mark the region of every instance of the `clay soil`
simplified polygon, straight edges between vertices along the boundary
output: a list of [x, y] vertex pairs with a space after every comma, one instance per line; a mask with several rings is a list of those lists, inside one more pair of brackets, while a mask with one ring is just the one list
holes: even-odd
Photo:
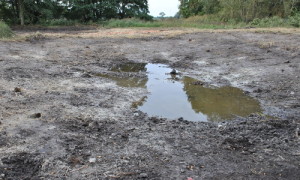
[[[300, 120], [300, 29], [246, 29], [224, 30], [166, 29], [81, 29], [63, 28], [61, 29], [40, 29], [38, 34], [35, 29], [16, 29], [17, 38], [13, 40], [0, 40], [0, 179], [73, 179], [175, 179], [184, 180], [190, 177], [195, 180], [204, 179], [300, 179], [300, 140], [299, 136]], [[133, 73], [129, 72], [112, 73], [108, 70], [112, 67], [126, 62], [157, 63], [167, 64], [183, 73], [207, 84], [219, 87], [228, 85], [240, 88], [246, 93], [259, 101], [265, 114], [252, 114], [248, 117], [237, 117], [233, 121], [221, 122], [191, 122], [180, 119], [171, 120], [150, 116], [132, 107], [132, 103], [138, 101], [148, 94], [146, 88], [118, 86], [115, 81], [97, 76], [97, 74], [110, 74], [117, 77], [131, 77], [146, 78], [146, 72]]]

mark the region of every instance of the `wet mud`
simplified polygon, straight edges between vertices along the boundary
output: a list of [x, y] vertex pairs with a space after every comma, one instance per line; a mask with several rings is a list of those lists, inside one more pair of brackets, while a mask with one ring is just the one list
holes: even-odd
[[[13, 41], [0, 41], [0, 179], [145, 179], [246, 179], [298, 179], [300, 175], [300, 119], [300, 84], [299, 80], [300, 70], [300, 39], [298, 34], [237, 31], [231, 32], [187, 32], [169, 36], [165, 29], [162, 34], [143, 37], [88, 37], [82, 36], [86, 31], [66, 32], [70, 34], [75, 33], [75, 37], [63, 36], [48, 36], [44, 38], [37, 38], [34, 33], [25, 40]], [[149, 75], [149, 64], [164, 64], [167, 68], [162, 81], [178, 86], [183, 98], [193, 113], [209, 117], [202, 121], [191, 121], [183, 115], [174, 117], [156, 116], [143, 109], [155, 93], [150, 87], [153, 81], [160, 78]], [[179, 113], [182, 108], [177, 109], [176, 100], [172, 97], [173, 103], [168, 103]], [[20, 35], [31, 33], [31, 29], [16, 31]], [[101, 34], [101, 30], [93, 30], [93, 32]], [[58, 33], [55, 31], [47, 30], [47, 33]], [[214, 117], [218, 114], [216, 120], [208, 119]], [[174, 68], [177, 71], [170, 74]]]

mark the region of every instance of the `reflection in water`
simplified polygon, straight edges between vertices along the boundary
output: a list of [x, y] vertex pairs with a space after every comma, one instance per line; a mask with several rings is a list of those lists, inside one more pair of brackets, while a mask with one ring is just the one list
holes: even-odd
[[146, 88], [147, 79], [132, 77], [117, 77], [106, 74], [96, 74], [96, 76], [101, 77], [107, 78], [112, 80], [115, 81], [118, 86], [127, 87], [137, 87]]
[[181, 77], [178, 75], [170, 75], [171, 69], [162, 64], [156, 64], [130, 63], [128, 64], [120, 65], [111, 69], [112, 71], [123, 72], [134, 72], [147, 71], [148, 79], [111, 77], [107, 75], [99, 75], [99, 76], [112, 79], [120, 86], [127, 87], [146, 87], [149, 92], [149, 95], [140, 101], [133, 104], [133, 106], [146, 113], [150, 116], [158, 116], [171, 119], [177, 119], [181, 117], [187, 120], [194, 121], [220, 121], [232, 119], [235, 116], [240, 116], [244, 117], [249, 115], [252, 113], [261, 112], [260, 106], [258, 102], [252, 98], [245, 95], [242, 90], [231, 87], [223, 87], [216, 89], [210, 88], [206, 88], [200, 85], [196, 85], [197, 80], [189, 77]]
[[191, 103], [192, 107], [196, 113], [202, 113], [207, 115], [209, 120], [214, 121], [220, 119], [231, 119], [236, 115], [244, 117], [252, 113], [257, 112], [261, 112], [259, 102], [250, 97], [245, 95], [242, 90], [232, 87], [223, 87], [216, 89], [207, 88], [197, 85], [192, 85], [196, 80], [189, 77], [184, 77], [183, 80], [184, 86], [184, 90], [188, 97], [189, 102]]
[[138, 109], [146, 113], [150, 116], [158, 116], [171, 119], [176, 119], [182, 117], [185, 119], [195, 121], [206, 121], [207, 117], [201, 113], [196, 113], [192, 108], [191, 103], [187, 100], [187, 96], [183, 90], [183, 84], [175, 79], [175, 81], [169, 73], [173, 70], [162, 64], [149, 64], [145, 67], [147, 68], [148, 76], [147, 88], [149, 92], [149, 94], [145, 102]]
[[258, 102], [252, 98], [245, 95], [242, 90], [231, 87], [224, 87], [216, 89], [208, 88], [198, 85], [194, 85], [197, 80], [189, 77], [178, 77], [168, 74], [173, 70], [162, 64], [148, 64], [147, 66], [148, 78], [147, 87], [149, 94], [145, 101], [138, 109], [146, 113], [151, 116], [159, 116], [167, 118], [174, 119], [182, 117], [187, 120], [196, 121], [220, 121], [232, 119], [235, 115], [244, 117], [256, 112], [261, 112], [260, 106]]
[[136, 63], [130, 62], [128, 63], [120, 64], [115, 66], [110, 69], [111, 71], [118, 72], [139, 72], [146, 71], [146, 67], [145, 69], [146, 63]]

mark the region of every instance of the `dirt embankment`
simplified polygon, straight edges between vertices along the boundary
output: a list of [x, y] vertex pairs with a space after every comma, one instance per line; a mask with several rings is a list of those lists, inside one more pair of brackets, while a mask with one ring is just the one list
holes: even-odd
[[[27, 32], [27, 40], [0, 42], [0, 179], [186, 179], [190, 176], [194, 179], [298, 179], [300, 175], [300, 141], [299, 137], [300, 119], [300, 81], [300, 36], [296, 33], [267, 33], [260, 30], [246, 30], [199, 32], [195, 30], [178, 30], [154, 29], [132, 30], [135, 34], [123, 30], [111, 30], [112, 35], [105, 35], [110, 30], [97, 30], [62, 33], [54, 32], [45, 37], [41, 34]], [[132, 107], [132, 103], [138, 101], [148, 93], [145, 88], [118, 86], [115, 81], [95, 75], [109, 73], [109, 67], [126, 62], [163, 63], [175, 68], [185, 74], [212, 85], [220, 86], [229, 85], [240, 88], [260, 102], [265, 114], [273, 117], [254, 114], [245, 118], [238, 118], [232, 121], [220, 123], [208, 122], [190, 122], [182, 120], [167, 120], [148, 116]], [[145, 73], [120, 73], [113, 74], [118, 77], [145, 77]], [[24, 30], [17, 33], [23, 35]]]

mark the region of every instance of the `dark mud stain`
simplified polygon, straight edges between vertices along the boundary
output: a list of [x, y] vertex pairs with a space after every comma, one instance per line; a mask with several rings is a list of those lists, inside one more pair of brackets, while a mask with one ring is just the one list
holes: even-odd
[[135, 77], [116, 77], [106, 74], [98, 74], [97, 76], [111, 79], [116, 81], [117, 85], [124, 87], [138, 87], [147, 88], [149, 92], [148, 96], [137, 102], [134, 102], [132, 107], [136, 108], [146, 113], [150, 116], [157, 116], [170, 119], [183, 119], [191, 121], [220, 121], [233, 119], [238, 116], [245, 117], [253, 113], [259, 113], [262, 111], [260, 107], [259, 102], [248, 96], [240, 89], [232, 87], [210, 88], [204, 87], [204, 83], [192, 78], [184, 76], [181, 76], [181, 73], [172, 73], [174, 70], [163, 64], [128, 63], [124, 63], [126, 64], [116, 65], [109, 70], [116, 72], [147, 72], [148, 78], [143, 79]]
[[36, 158], [36, 155], [25, 153], [18, 153], [12, 155], [8, 157], [5, 157], [1, 159], [2, 163], [2, 165], [0, 165], [0, 173], [6, 179], [34, 179], [39, 179], [37, 176], [40, 170], [42, 162], [41, 160]]

